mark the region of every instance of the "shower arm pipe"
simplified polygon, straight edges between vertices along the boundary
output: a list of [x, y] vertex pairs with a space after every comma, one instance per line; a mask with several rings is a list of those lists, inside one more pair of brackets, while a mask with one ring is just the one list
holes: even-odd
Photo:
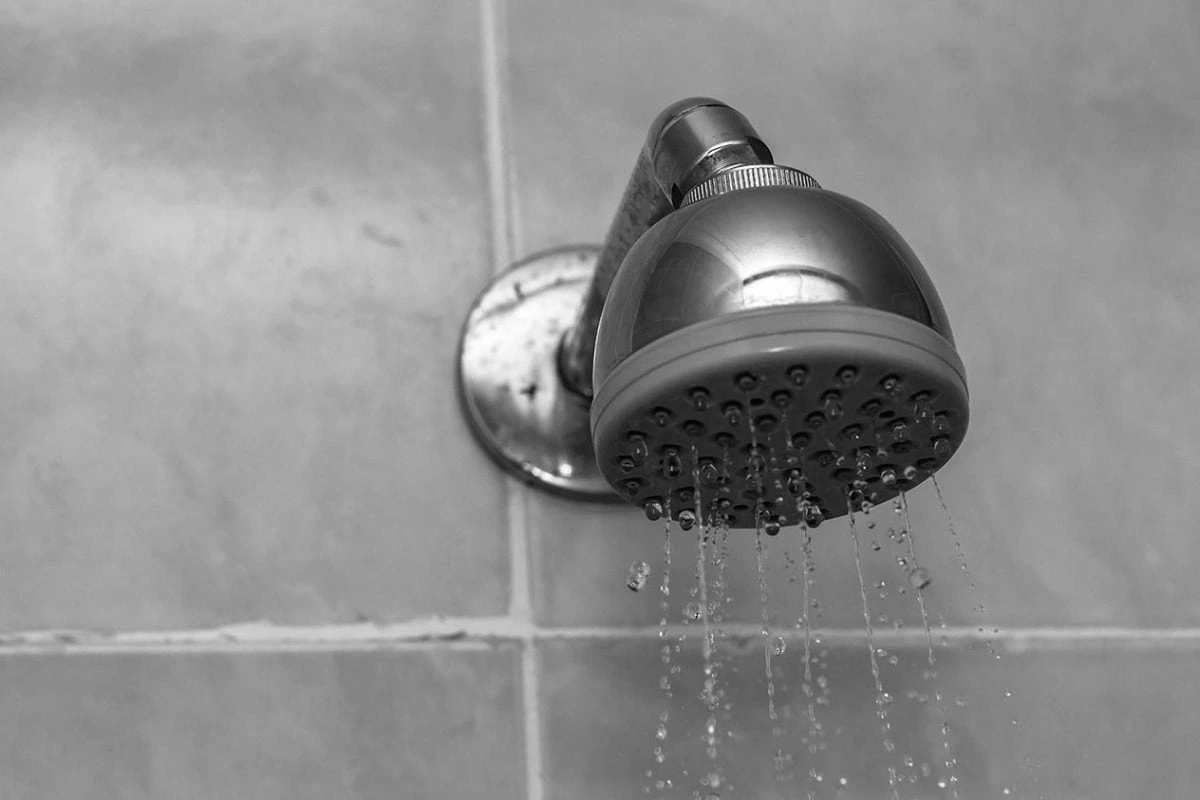
[[566, 388], [589, 401], [593, 394], [593, 365], [598, 323], [614, 278], [631, 246], [651, 227], [680, 206], [687, 192], [714, 176], [733, 167], [774, 163], [772, 154], [748, 120], [734, 109], [712, 98], [695, 97], [676, 102], [664, 109], [652, 124], [609, 229], [575, 322], [562, 338], [558, 350], [559, 374]]

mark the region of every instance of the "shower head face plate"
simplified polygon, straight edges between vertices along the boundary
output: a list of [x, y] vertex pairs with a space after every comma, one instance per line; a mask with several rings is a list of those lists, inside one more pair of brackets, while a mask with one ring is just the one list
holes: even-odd
[[599, 470], [619, 494], [654, 517], [669, 505], [673, 519], [684, 512], [719, 515], [734, 528], [807, 523], [811, 527], [869, 503], [880, 504], [921, 483], [949, 460], [961, 444], [968, 425], [968, 398], [963, 366], [952, 345], [931, 328], [899, 315], [859, 306], [830, 304], [758, 308], [693, 324], [646, 345], [616, 366], [598, 387], [590, 416]]

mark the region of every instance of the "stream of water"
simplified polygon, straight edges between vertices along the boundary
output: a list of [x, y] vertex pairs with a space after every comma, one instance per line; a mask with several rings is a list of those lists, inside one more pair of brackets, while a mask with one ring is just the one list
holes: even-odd
[[[646, 774], [645, 794], [666, 800], [681, 797], [710, 800], [732, 797], [741, 790], [730, 779], [730, 757], [742, 759], [739, 743], [758, 725], [735, 717], [726, 689], [723, 623], [731, 596], [727, 578], [729, 527], [721, 515], [707, 511], [699, 492], [694, 493], [673, 524], [670, 506], [664, 508], [658, 632], [661, 671], [658, 682], [662, 703], [654, 730], [653, 764]], [[776, 795], [801, 798], [848, 797], [848, 777], [827, 778], [823, 767], [831, 733], [839, 739], [850, 734], [842, 725], [830, 731], [821, 708], [830, 706], [830, 686], [826, 676], [828, 650], [823, 644], [812, 533], [804, 523], [809, 511], [805, 498], [797, 497], [797, 526], [786, 529], [799, 540], [798, 561], [785, 549], [782, 558], [789, 584], [797, 583], [800, 605], [793, 628], [772, 631], [772, 602], [780, 602], [769, 589], [773, 549], [768, 540], [781, 532], [765, 514], [759, 514], [753, 543], [765, 688], [765, 714], [771, 737]], [[861, 530], [876, 531], [870, 504], [850, 498], [851, 512], [847, 517], [871, 677], [872, 700], [890, 800], [908, 796], [908, 786], [927, 781], [948, 797], [961, 798], [962, 792], [952, 711], [966, 702], [960, 695], [950, 705], [939, 680], [939, 660], [927, 594], [934, 578], [920, 560], [906, 493], [901, 492], [893, 504], [898, 520], [887, 528], [893, 560], [905, 572], [896, 593], [911, 594], [923, 628], [924, 666], [918, 673], [928, 689], [909, 688], [905, 697], [935, 707], [941, 733], [936, 768], [907, 747], [899, 751], [891, 713], [894, 699], [886, 684], [910, 673], [905, 669], [892, 676], [898, 654], [878, 646], [876, 624], [903, 627], [899, 609], [871, 611], [871, 592], [887, 599], [889, 580], [868, 579]], [[672, 636], [672, 560], [679, 548], [671, 528], [696, 536], [695, 580], [683, 609], [683, 626]], [[700, 640], [701, 682], [697, 693], [702, 721], [699, 731], [689, 730], [687, 706], [677, 718], [683, 697], [677, 692], [688, 633]], [[973, 594], [977, 587], [940, 488], [933, 479], [961, 572]], [[650, 566], [645, 562], [632, 563], [625, 584], [635, 592], [649, 585]], [[702, 485], [701, 468], [727, 475], [730, 463], [701, 465], [693, 449], [691, 468], [696, 487]], [[992, 658], [1001, 658], [983, 626], [977, 628]], [[1028, 756], [1023, 762], [1031, 784], [1035, 762]], [[752, 447], [746, 468], [753, 473], [757, 452]], [[789, 698], [788, 674], [800, 689]], [[1006, 796], [1017, 796], [1017, 783], [1004, 787]], [[703, 752], [690, 755], [696, 735]], [[870, 552], [881, 552], [879, 541], [871, 540]], [[982, 615], [983, 603], [976, 603], [970, 611]], [[733, 755], [727, 753], [726, 741], [734, 743]], [[799, 778], [801, 785], [785, 788]], [[1013, 693], [1004, 688], [1006, 702]]]

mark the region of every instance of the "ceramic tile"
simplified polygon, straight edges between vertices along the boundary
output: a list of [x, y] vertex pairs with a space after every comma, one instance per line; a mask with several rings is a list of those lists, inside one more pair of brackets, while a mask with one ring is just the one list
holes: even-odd
[[7, 85], [0, 105], [0, 234], [6, 251], [0, 282], [0, 519], [7, 578], [0, 590], [0, 627], [179, 627], [260, 618], [292, 623], [402, 619], [425, 614], [500, 614], [508, 602], [502, 479], [471, 440], [454, 399], [454, 359], [459, 327], [489, 274], [482, 137], [478, 7], [464, 2], [343, 5], [132, 2], [84, 8], [75, 3], [22, 4], [0, 13], [0, 52]]
[[520, 726], [515, 651], [501, 651], [191, 654], [6, 655], [0, 661], [6, 691], [0, 701], [5, 718], [0, 791], [3, 797], [72, 798], [288, 798], [524, 798]]
[[[549, 795], [585, 799], [624, 796], [691, 797], [694, 790], [724, 797], [840, 797], [860, 799], [892, 797], [891, 773], [900, 798], [950, 798], [955, 787], [960, 798], [1065, 798], [1188, 797], [1200, 774], [1186, 743], [1200, 735], [1200, 712], [1180, 699], [1195, 694], [1200, 653], [1193, 648], [1127, 649], [1098, 648], [998, 650], [999, 660], [983, 645], [936, 651], [935, 677], [928, 677], [927, 651], [920, 645], [884, 648], [877, 658], [886, 701], [879, 705], [866, 645], [811, 647], [811, 715], [805, 687], [801, 641], [771, 660], [776, 720], [771, 719], [762, 639], [728, 643], [717, 649], [717, 690], [725, 707], [716, 716], [717, 758], [706, 753], [702, 660], [691, 642], [672, 658], [680, 673], [664, 672], [657, 640], [547, 643], [543, 661]], [[657, 681], [666, 674], [674, 697], [667, 702]], [[655, 734], [662, 711], [668, 710], [665, 740]], [[702, 782], [713, 772], [720, 776], [717, 788]], [[654, 747], [662, 747], [663, 762], [656, 762]]]
[[[778, 536], [759, 536], [753, 531], [707, 531], [703, 540], [706, 587], [716, 612], [731, 622], [756, 622], [765, 608], [773, 624], [788, 626], [801, 622], [806, 608], [813, 627], [861, 628], [863, 624], [862, 588], [866, 590], [872, 623], [886, 627], [922, 625], [921, 601], [931, 624], [1009, 625], [996, 610], [996, 592], [977, 578], [979, 559], [955, 539], [938, 505], [936, 516], [914, 498], [908, 519], [916, 535], [909, 538], [903, 515], [889, 503], [856, 520], [853, 536], [847, 519], [830, 521], [806, 533], [797, 527], [784, 528]], [[663, 522], [649, 523], [634, 512], [615, 507], [554, 529], [536, 531], [539, 552], [549, 563], [537, 571], [545, 580], [537, 603], [546, 624], [656, 625], [662, 617], [667, 534]], [[667, 617], [671, 623], [687, 622], [687, 607], [700, 597], [699, 562], [702, 541], [696, 530], [684, 532], [675, 524], [671, 525]], [[634, 593], [625, 582], [632, 566], [643, 561], [649, 571], [645, 588]], [[563, 500], [539, 506], [567, 516]], [[596, 529], [607, 521], [609, 530]]]
[[[1200, 70], [1193, 7], [1171, 2], [1149, 2], [1132, 18], [1115, 2], [1044, 6], [943, 2], [880, 6], [874, 3], [554, 2], [511, 3], [507, 20], [512, 154], [521, 237], [526, 250], [602, 238], [649, 124], [660, 108], [681, 97], [706, 93], [743, 110], [773, 147], [778, 161], [807, 169], [827, 187], [867, 202], [892, 222], [920, 255], [943, 296], [970, 379], [973, 421], [966, 444], [943, 474], [943, 487], [984, 604], [1007, 624], [1194, 625], [1200, 620], [1200, 590], [1190, 567], [1200, 554], [1192, 523], [1200, 511], [1200, 497], [1186, 488], [1200, 480], [1200, 423], [1190, 404], [1200, 390], [1194, 343], [1200, 336], [1200, 319], [1186, 306], [1200, 290], [1192, 255], [1200, 245], [1200, 177], [1184, 168], [1200, 155], [1200, 97], [1190, 76]], [[543, 564], [542, 615], [558, 622], [642, 621], [649, 616], [608, 591], [630, 559], [653, 549], [653, 531], [629, 515], [534, 498], [531, 517]], [[913, 496], [914, 522], [937, 574], [957, 569], [940, 507], [929, 487]], [[949, 604], [954, 619], [967, 624], [976, 601], [967, 595]]]

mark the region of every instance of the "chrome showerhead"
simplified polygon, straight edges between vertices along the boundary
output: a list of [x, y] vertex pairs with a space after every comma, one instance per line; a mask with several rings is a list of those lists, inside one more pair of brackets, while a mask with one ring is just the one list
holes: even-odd
[[[965, 376], [944, 310], [926, 271], [898, 233], [878, 214], [848, 197], [823, 189], [806, 173], [773, 164], [770, 152], [744, 117], [724, 104], [701, 97], [672, 105], [655, 122], [577, 316], [563, 329], [556, 379], [564, 390], [555, 408], [590, 408], [589, 444], [597, 470], [583, 494], [595, 494], [598, 477], [653, 518], [667, 511], [713, 514], [737, 529], [805, 522], [811, 526], [914, 487], [946, 463], [961, 443], [969, 420]], [[575, 475], [560, 446], [553, 457]]]
[[767, 186], [727, 191], [686, 205], [657, 224], [630, 250], [609, 291], [596, 338], [592, 431], [599, 468], [618, 492], [656, 516], [669, 499], [675, 512], [695, 509], [696, 493], [734, 527], [754, 527], [760, 519], [786, 524], [843, 515], [849, 505], [881, 502], [920, 482], [948, 460], [962, 440], [968, 417], [966, 383], [943, 309], [923, 268], [895, 231], [869, 208], [836, 193], [798, 186]]

